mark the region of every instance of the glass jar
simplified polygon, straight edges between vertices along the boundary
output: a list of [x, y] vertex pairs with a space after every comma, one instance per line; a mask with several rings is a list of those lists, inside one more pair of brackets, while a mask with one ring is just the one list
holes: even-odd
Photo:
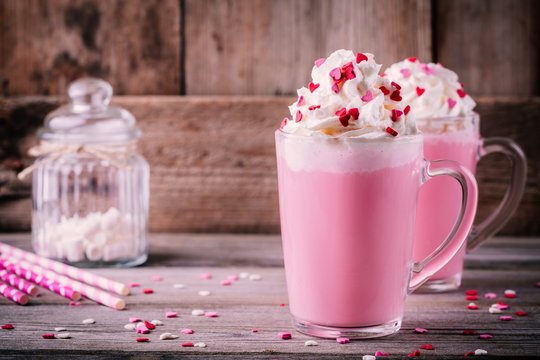
[[146, 261], [148, 249], [147, 236], [149, 196], [149, 166], [143, 157], [137, 153], [136, 144], [142, 132], [136, 127], [134, 115], [124, 109], [109, 105], [112, 95], [112, 87], [102, 79], [84, 78], [71, 83], [68, 90], [70, 102], [46, 116], [44, 127], [37, 132], [40, 144], [30, 150], [31, 155], [38, 156], [31, 170], [33, 174], [33, 195], [32, 238], [34, 250], [37, 254], [83, 267], [95, 267], [114, 266], [123, 267], [140, 265]]

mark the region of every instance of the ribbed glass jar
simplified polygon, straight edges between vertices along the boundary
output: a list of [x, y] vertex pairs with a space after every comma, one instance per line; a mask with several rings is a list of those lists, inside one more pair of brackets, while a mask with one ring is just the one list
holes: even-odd
[[49, 114], [45, 121], [45, 126], [37, 133], [41, 143], [31, 150], [38, 157], [33, 166], [33, 206], [32, 229], [33, 246], [37, 254], [83, 267], [134, 266], [146, 262], [148, 249], [147, 238], [149, 195], [149, 167], [144, 158], [137, 152], [136, 144], [141, 132], [135, 127], [135, 118], [126, 110], [109, 105], [112, 94], [111, 86], [102, 80], [87, 78], [72, 83], [68, 91], [72, 102]]

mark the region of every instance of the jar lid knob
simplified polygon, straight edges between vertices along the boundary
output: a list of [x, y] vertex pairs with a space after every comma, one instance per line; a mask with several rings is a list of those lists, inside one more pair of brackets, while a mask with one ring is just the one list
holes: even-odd
[[68, 89], [68, 95], [70, 98], [72, 103], [76, 108], [79, 107], [83, 110], [90, 108], [100, 108], [107, 107], [111, 100], [113, 92], [111, 85], [106, 81], [96, 78], [81, 78], [71, 83]]

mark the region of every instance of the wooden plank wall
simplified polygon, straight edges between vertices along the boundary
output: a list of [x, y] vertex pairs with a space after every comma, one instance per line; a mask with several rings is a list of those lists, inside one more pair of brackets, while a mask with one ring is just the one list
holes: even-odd
[[[30, 209], [29, 184], [16, 181], [14, 173], [32, 160], [23, 155], [35, 140], [33, 136], [44, 115], [65, 99], [49, 95], [64, 95], [69, 81], [84, 75], [100, 76], [111, 82], [118, 96], [114, 101], [135, 113], [146, 135], [140, 146], [152, 165], [151, 229], [157, 231], [241, 232], [277, 232], [279, 227], [272, 131], [287, 110], [286, 106], [295, 90], [307, 81], [312, 60], [341, 47], [372, 51], [384, 66], [411, 55], [427, 60], [439, 61], [458, 72], [468, 90], [479, 102], [478, 110], [482, 116], [482, 133], [486, 136], [508, 136], [522, 144], [529, 158], [528, 188], [520, 209], [502, 232], [506, 235], [540, 235], [540, 151], [535, 136], [540, 130], [539, 40], [538, 35], [540, 7], [535, 0], [274, 0], [112, 0], [107, 2], [95, 0], [2, 0], [0, 4], [0, 85], [0, 149], [0, 231], [29, 229]], [[495, 156], [481, 163], [478, 175], [481, 190], [480, 219], [493, 210], [502, 195], [508, 171], [504, 158]]]

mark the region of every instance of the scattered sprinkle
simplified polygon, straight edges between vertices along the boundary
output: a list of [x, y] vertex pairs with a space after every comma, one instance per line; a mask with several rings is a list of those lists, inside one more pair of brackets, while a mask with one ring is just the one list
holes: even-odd
[[517, 316], [524, 317], [522, 316], [527, 316], [528, 314], [524, 311], [516, 311], [515, 314]]
[[192, 346], [198, 347], [205, 348], [207, 345], [203, 342], [198, 342], [196, 343]]
[[184, 342], [180, 344], [182, 345], [180, 346], [185, 347], [192, 347], [195, 345], [191, 342]]
[[535, 285], [536, 287], [540, 287], [540, 282], [536, 282]]
[[231, 281], [235, 281], [239, 280], [239, 276], [235, 274], [230, 274], [232, 275], [228, 275], [227, 278], [227, 279]]
[[81, 306], [81, 303], [78, 301], [70, 301], [68, 305], [73, 307], [77, 307]]
[[138, 337], [137, 339], [136, 337], [136, 342], [148, 342], [150, 341], [149, 338], [143, 337]]
[[136, 326], [136, 325], [132, 323], [127, 323], [129, 324], [124, 325], [124, 327], [126, 330], [130, 330], [131, 331], [135, 330]]
[[158, 320], [152, 320], [149, 322], [156, 326], [161, 326], [165, 324], [162, 321]]
[[382, 357], [386, 356], [390, 356], [391, 355], [387, 352], [381, 351], [376, 351], [375, 354], [375, 356], [382, 356]]
[[307, 346], [318, 346], [318, 343], [316, 341], [312, 340], [309, 340], [305, 341], [304, 345]]
[[502, 313], [502, 310], [501, 309], [497, 307], [491, 306], [488, 310], [489, 313], [492, 314], [498, 314]]
[[254, 329], [251, 330], [252, 333], [258, 333], [259, 330], [254, 328]]
[[434, 348], [432, 344], [423, 344], [425, 345], [421, 345], [420, 348], [426, 350], [434, 350]]
[[201, 296], [208, 296], [212, 293], [210, 291], [206, 290], [202, 290], [197, 293]]
[[474, 356], [476, 354], [474, 353], [476, 352], [470, 351], [466, 353], [465, 352], [464, 357]]
[[464, 329], [466, 330], [463, 330], [463, 335], [473, 335], [475, 334], [475, 330], [468, 329]]
[[481, 339], [485, 340], [493, 338], [493, 335], [486, 333], [485, 334], [481, 334], [479, 335], [479, 339]]
[[94, 319], [90, 318], [86, 319], [85, 319], [81, 322], [84, 324], [94, 324], [96, 321]]
[[178, 337], [179, 336], [167, 332], [160, 335], [160, 340], [168, 340], [177, 339]]
[[213, 278], [213, 275], [211, 273], [208, 272], [200, 274], [200, 278], [204, 280], [209, 280]]
[[417, 349], [407, 355], [408, 357], [412, 357], [421, 356], [421, 354], [420, 350]]
[[479, 307], [474, 303], [472, 302], [467, 305], [467, 309], [472, 310], [478, 310]]
[[222, 286], [228, 286], [232, 285], [232, 281], [227, 279], [228, 280], [222, 280], [221, 283]]
[[151, 277], [151, 280], [154, 281], [162, 281], [163, 279], [163, 277], [158, 275], [155, 275]]
[[338, 337], [337, 339], [336, 337], [336, 342], [340, 344], [346, 344], [350, 342], [350, 339], [345, 337]]
[[428, 331], [427, 329], [423, 328], [415, 328], [414, 331], [414, 333], [423, 334], [423, 333], [427, 333]]
[[63, 327], [56, 327], [53, 329], [57, 332], [60, 332], [67, 331], [67, 328]]
[[11, 324], [8, 323], [1, 326], [1, 328], [5, 330], [10, 330], [14, 329], [14, 326]]
[[47, 339], [55, 339], [56, 337], [54, 333], [44, 333], [46, 334], [42, 334], [42, 338]]
[[258, 281], [262, 279], [262, 276], [258, 274], [250, 274], [249, 276], [249, 280], [254, 281]]
[[506, 310], [509, 309], [509, 305], [503, 302], [500, 301], [498, 302], [497, 303], [492, 305], [493, 307], [497, 307], [502, 310]]
[[146, 294], [153, 294], [154, 292], [154, 290], [150, 288], [145, 288], [144, 290], [143, 288], [143, 293]]
[[180, 332], [183, 334], [192, 334], [195, 332], [191, 329], [189, 329], [185, 328], [187, 329], [182, 329]]
[[287, 340], [292, 338], [292, 336], [290, 332], [279, 332], [278, 334], [279, 338], [284, 339], [282, 340]]
[[474, 351], [474, 355], [477, 356], [487, 355], [489, 353], [486, 350], [482, 349], [478, 349]]
[[505, 298], [509, 298], [512, 299], [517, 297], [517, 295], [515, 291], [513, 290], [508, 289], [504, 291], [504, 296]]
[[177, 283], [179, 284], [175, 284], [174, 283], [173, 288], [177, 289], [181, 289], [185, 288], [185, 285], [183, 284], [181, 284]]
[[248, 278], [250, 274], [247, 272], [241, 272], [240, 274], [239, 272], [239, 277], [242, 279], [246, 279]]
[[129, 320], [129, 322], [134, 323], [141, 322], [142, 320], [140, 318], [136, 317], [130, 317]]
[[465, 291], [465, 295], [476, 295], [478, 294], [477, 290], [471, 289]]
[[513, 319], [512, 316], [508, 315], [503, 315], [498, 318], [502, 321], [511, 321]]
[[67, 339], [71, 338], [71, 337], [69, 332], [61, 332], [57, 334], [56, 333], [56, 337], [60, 339]]
[[314, 64], [316, 67], [320, 67], [326, 60], [326, 58], [320, 58], [316, 60], [315, 59]]
[[486, 293], [484, 295], [485, 300], [486, 299], [495, 299], [497, 297], [496, 293], [490, 292]]
[[176, 318], [177, 316], [177, 312], [169, 311], [168, 310], [165, 314], [166, 317], [169, 318]]
[[148, 321], [144, 321], [144, 325], [147, 329], [152, 330], [154, 330], [155, 329], [155, 325]]
[[128, 284], [128, 286], [133, 288], [142, 286], [138, 283], [135, 282], [133, 283]]
[[363, 355], [362, 358], [362, 360], [376, 360], [376, 356], [370, 355]]
[[468, 301], [473, 301], [478, 300], [478, 296], [476, 295], [467, 295], [465, 299]]
[[219, 316], [217, 312], [206, 312], [205, 311], [204, 316], [211, 318], [215, 318]]
[[194, 316], [203, 316], [205, 314], [204, 310], [198, 309], [194, 309], [196, 310], [192, 310], [191, 314]]

